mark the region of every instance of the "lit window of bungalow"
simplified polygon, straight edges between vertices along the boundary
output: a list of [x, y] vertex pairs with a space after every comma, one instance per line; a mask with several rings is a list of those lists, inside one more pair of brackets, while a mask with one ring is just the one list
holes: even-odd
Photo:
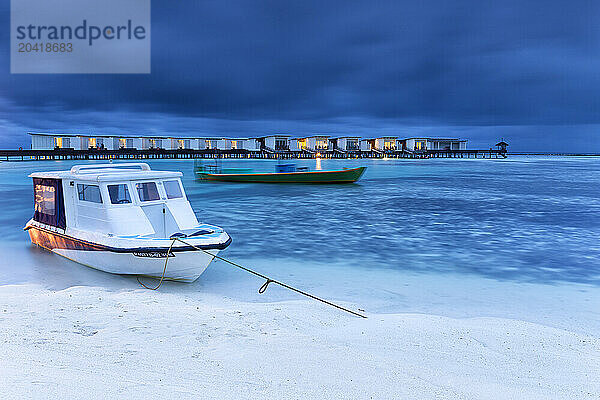
[[142, 149], [143, 147], [143, 139], [140, 137], [119, 137], [118, 140], [118, 148], [127, 149]]
[[396, 149], [396, 143], [397, 137], [393, 137], [389, 136], [388, 137], [384, 137], [376, 138], [374, 142], [374, 149], [381, 151], [395, 151]]
[[305, 137], [305, 143], [306, 149], [311, 150], [320, 151], [329, 150], [329, 136], [319, 135], [313, 135], [315, 136]]
[[244, 138], [233, 138], [228, 140], [230, 140], [230, 148], [233, 150], [249, 150], [254, 149], [255, 145], [254, 146], [255, 141], [254, 139]]

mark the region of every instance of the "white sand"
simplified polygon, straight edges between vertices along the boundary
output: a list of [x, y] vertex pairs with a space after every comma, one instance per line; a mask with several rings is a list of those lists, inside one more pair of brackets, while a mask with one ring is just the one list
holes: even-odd
[[600, 399], [600, 339], [588, 335], [516, 320], [497, 318], [474, 318], [458, 319], [424, 314], [370, 314], [367, 320], [356, 318], [314, 302], [302, 300], [273, 303], [249, 303], [209, 293], [178, 293], [173, 291], [117, 290], [78, 286], [56, 291], [29, 283], [0, 286], [0, 392], [3, 399], [38, 398], [120, 398], [137, 399], [160, 398], [307, 398], [390, 399]]

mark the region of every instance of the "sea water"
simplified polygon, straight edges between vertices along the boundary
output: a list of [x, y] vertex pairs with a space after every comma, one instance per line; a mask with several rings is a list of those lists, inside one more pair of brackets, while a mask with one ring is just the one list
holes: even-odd
[[[319, 295], [378, 313], [425, 312], [461, 317], [498, 316], [523, 319], [581, 331], [600, 333], [600, 158], [512, 156], [506, 159], [434, 159], [412, 160], [397, 159], [321, 160], [322, 170], [367, 166], [366, 174], [355, 184], [338, 185], [244, 184], [195, 181], [192, 160], [149, 160], [152, 169], [182, 171], [184, 188], [200, 221], [224, 227], [234, 240], [222, 256]], [[34, 211], [30, 172], [68, 169], [79, 161], [0, 162], [0, 221], [4, 231], [0, 247], [0, 284], [35, 283], [56, 291], [75, 285], [102, 286], [114, 291], [138, 289], [135, 279], [95, 271], [31, 246], [27, 233], [21, 230]], [[263, 282], [222, 262], [214, 262], [194, 284], [168, 283], [161, 289], [187, 297], [197, 292], [245, 301], [277, 301], [298, 299], [297, 295], [275, 287], [260, 295], [255, 291]], [[223, 168], [251, 168], [256, 172], [274, 172], [277, 160], [218, 160]], [[296, 165], [316, 169], [315, 160], [299, 160]], [[204, 160], [204, 164], [214, 164], [215, 160]]]

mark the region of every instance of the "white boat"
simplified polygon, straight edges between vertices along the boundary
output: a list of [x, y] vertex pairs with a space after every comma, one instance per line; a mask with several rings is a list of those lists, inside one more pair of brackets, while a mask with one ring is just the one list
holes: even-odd
[[[182, 172], [154, 171], [145, 163], [125, 163], [117, 164], [81, 165], [72, 167], [70, 171], [40, 172], [29, 175], [33, 180], [35, 196], [34, 216], [25, 226], [33, 243], [81, 264], [110, 273], [162, 277], [166, 259], [168, 253], [168, 265], [163, 278], [190, 282], [196, 280], [205, 270], [218, 252], [226, 248], [231, 242], [229, 235], [220, 227], [199, 223], [186, 196], [180, 179]], [[177, 237], [183, 239], [185, 243], [173, 239]]]

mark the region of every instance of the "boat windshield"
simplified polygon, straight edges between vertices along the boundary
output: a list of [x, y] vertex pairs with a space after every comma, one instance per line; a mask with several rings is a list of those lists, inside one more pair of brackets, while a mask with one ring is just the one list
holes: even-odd
[[117, 184], [113, 185], [107, 185], [110, 198], [112, 204], [120, 204], [131, 203], [131, 200], [128, 189], [126, 184]]
[[160, 196], [155, 182], [145, 182], [141, 183], [137, 183], [136, 188], [140, 201], [144, 202], [145, 201], [150, 201], [159, 200]]
[[182, 198], [183, 196], [181, 188], [178, 181], [177, 180], [174, 180], [170, 181], [164, 181], [163, 183], [168, 200], [169, 199]]

